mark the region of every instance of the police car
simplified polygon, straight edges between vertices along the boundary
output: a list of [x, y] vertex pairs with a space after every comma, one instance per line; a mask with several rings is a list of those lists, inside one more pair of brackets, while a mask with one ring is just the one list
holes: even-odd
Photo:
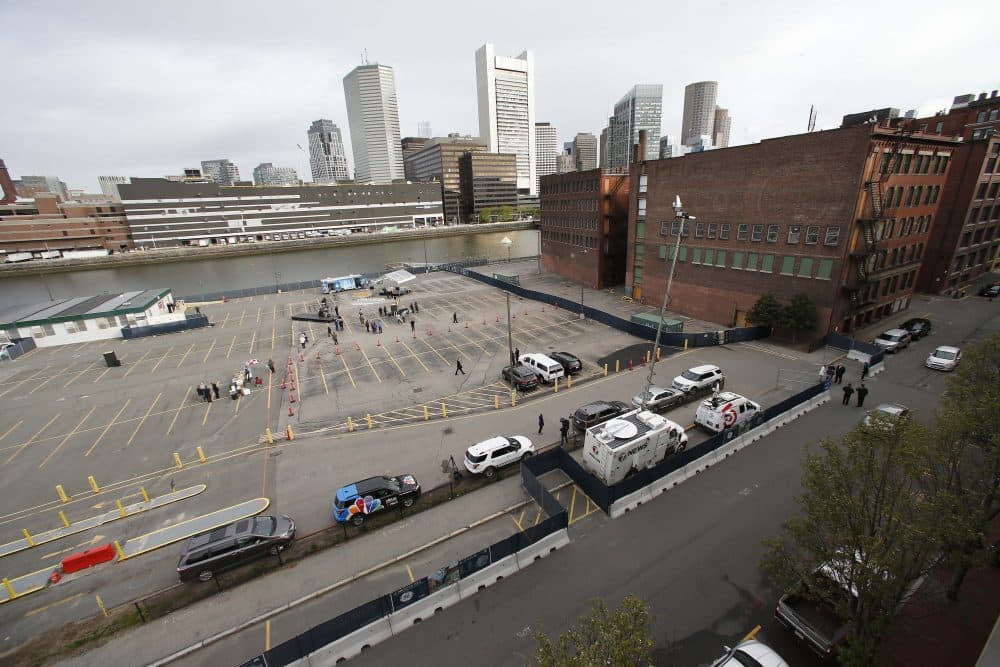
[[703, 401], [698, 407], [695, 418], [695, 423], [713, 432], [717, 433], [748, 421], [761, 412], [761, 405], [741, 395], [731, 392], [720, 392]]
[[360, 527], [370, 515], [390, 507], [401, 505], [406, 508], [412, 506], [420, 494], [421, 488], [413, 476], [408, 474], [395, 477], [373, 477], [344, 486], [337, 491], [333, 505], [333, 518], [339, 523], [349, 523]]

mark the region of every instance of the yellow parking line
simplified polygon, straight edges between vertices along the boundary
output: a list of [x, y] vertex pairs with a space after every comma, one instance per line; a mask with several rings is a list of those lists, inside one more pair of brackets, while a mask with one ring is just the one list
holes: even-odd
[[246, 313], [246, 309], [244, 308], [242, 312], [238, 323], [237, 326], [242, 326]]
[[151, 368], [150, 374], [155, 373], [159, 366], [168, 356], [175, 346], [171, 345], [168, 349], [161, 357], [156, 363], [152, 369]]
[[276, 304], [274, 305], [272, 309], [272, 321], [276, 321]]
[[[39, 375], [51, 366], [47, 365], [41, 369], [27, 378], [16, 382], [8, 389], [2, 393], [0, 393], [0, 397], [2, 397], [9, 393], [18, 387], [22, 384], [38, 377]], [[27, 355], [23, 355], [19, 358], [23, 359]]]
[[183, 354], [176, 367], [179, 368], [193, 349], [196, 343], [192, 343], [188, 350]]
[[145, 414], [141, 419], [125, 445], [130, 446], [141, 428], [161, 396], [162, 396], [162, 392], [157, 394], [157, 395]]
[[106, 426], [102, 432], [88, 450], [84, 455], [88, 457], [93, 450], [101, 441], [114, 423], [126, 408], [129, 404], [131, 399], [127, 399], [122, 407], [111, 421]]
[[202, 425], [203, 426], [207, 423], [207, 419], [210, 412], [213, 404], [214, 404], [214, 400], [213, 402], [209, 403], [208, 404], [203, 418]]
[[0, 441], [4, 440], [5, 438], [21, 424], [23, 423], [23, 419], [20, 419], [14, 424], [5, 432], [0, 436]]
[[125, 372], [124, 377], [127, 377], [145, 358], [149, 354], [150, 350], [148, 350], [135, 362], [130, 364], [130, 368]]
[[251, 342], [248, 349], [248, 356], [252, 357], [255, 344], [256, 340], [257, 331], [255, 328], [252, 333], [252, 337]]
[[261, 323], [260, 322], [260, 319], [262, 307], [258, 307], [258, 309], [256, 319], [257, 324]]
[[265, 651], [269, 651], [271, 647], [271, 620], [267, 619], [265, 623]]
[[430, 350], [436, 354], [445, 364], [449, 363], [445, 357], [434, 347], [430, 345], [422, 338], [418, 339]]
[[325, 373], [322, 364], [321, 359], [317, 358], [317, 363], [319, 367], [320, 373], [320, 377], [322, 381], [324, 388], [325, 394], [328, 395], [329, 393], [328, 385], [325, 377]]
[[273, 353], [275, 347], [276, 337], [276, 330], [274, 325], [272, 325], [272, 329], [271, 344], [270, 348], [272, 353]]
[[235, 412], [234, 414], [238, 415], [243, 396], [242, 392], [238, 394], [237, 395], [236, 405], [235, 408]]
[[84, 373], [92, 368], [97, 362], [90, 362], [92, 363], [77, 373], [68, 381], [64, 384], [64, 388], [68, 387], [71, 384], [77, 379]]
[[214, 348], [217, 339], [213, 337], [213, 339], [208, 350], [207, 350], [205, 355], [203, 359], [203, 363], [207, 363], [209, 356]]
[[343, 364], [345, 370], [352, 384], [352, 387], [356, 389], [357, 387], [356, 383], [343, 355], [341, 355], [340, 358]]
[[60, 416], [58, 413], [50, 419], [47, 423], [26, 441], [5, 461], [5, 465], [8, 464], [22, 451], [55, 421]]
[[232, 351], [233, 347], [235, 344], [237, 337], [235, 334], [226, 355], [226, 359], [229, 359]]
[[189, 395], [191, 390], [190, 386], [186, 392], [183, 398], [175, 412], [174, 416], [166, 432], [166, 435], [170, 435], [181, 410], [184, 406]]
[[405, 372], [398, 363], [389, 351], [387, 346], [383, 346], [383, 350], [387, 356], [397, 368], [403, 377], [406, 378], [407, 376]]
[[410, 579], [411, 583], [415, 581], [415, 578], [409, 565], [408, 564], [404, 567], [406, 567], [407, 573]]
[[99, 374], [98, 377], [93, 380], [92, 383], [96, 383], [100, 381], [111, 369], [110, 365], [109, 367]]
[[520, 516], [516, 519], [511, 515], [513, 521], [517, 527], [519, 531], [523, 531], [522, 521], [526, 510], [522, 509]]
[[71, 596], [38, 608], [29, 611], [24, 614], [24, 618], [28, 618], [70, 601], [74, 600], [82, 596], [85, 593], [81, 592]]
[[374, 366], [368, 356], [362, 348], [360, 353], [362, 353], [372, 372], [380, 384], [382, 381]]
[[56, 447], [38, 466], [40, 468], [44, 466], [63, 446], [70, 438], [78, 432], [84, 423], [91, 415], [95, 410], [97, 406], [93, 406], [90, 410], [70, 433], [65, 436]]
[[226, 323], [227, 323], [230, 316], [230, 312], [227, 312], [225, 317], [223, 321], [219, 326], [220, 329], [225, 327]]
[[753, 639], [759, 632], [762, 628], [762, 625], [757, 625], [742, 639], [740, 643]]
[[399, 341], [406, 349], [409, 354], [409, 356], [414, 358], [429, 374], [430, 370], [423, 362], [419, 357], [419, 355], [415, 354], [411, 348], [402, 340]]

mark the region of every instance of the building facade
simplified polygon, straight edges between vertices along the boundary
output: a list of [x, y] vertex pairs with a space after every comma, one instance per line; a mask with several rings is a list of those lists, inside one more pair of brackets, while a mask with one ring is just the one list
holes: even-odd
[[234, 185], [241, 180], [238, 167], [228, 159], [215, 159], [217, 160], [201, 161], [201, 169], [203, 174], [221, 185]]
[[703, 81], [686, 85], [685, 89], [681, 137], [683, 145], [693, 145], [698, 142], [701, 136], [706, 135], [712, 138], [716, 107], [718, 85], [717, 81]]
[[508, 206], [516, 211], [518, 207], [518, 176], [516, 155], [506, 153], [494, 153], [483, 151], [467, 151], [459, 158], [460, 174], [460, 187], [462, 195], [462, 222], [491, 222], [480, 217], [484, 209], [490, 208], [495, 215], [501, 207]]
[[625, 173], [632, 162], [632, 147], [638, 143], [639, 132], [644, 129], [647, 133], [645, 160], [655, 160], [658, 156], [658, 146], [661, 133], [662, 93], [662, 84], [640, 84], [634, 86], [616, 103], [613, 116], [609, 119], [607, 153], [607, 171], [615, 173]]
[[517, 162], [517, 188], [525, 194], [537, 196], [535, 126], [534, 75], [534, 59], [531, 50], [526, 50], [516, 57], [496, 56], [492, 43], [487, 43], [477, 50], [475, 56], [477, 80], [477, 95], [480, 137], [485, 140], [490, 152], [515, 154]]
[[557, 129], [547, 122], [535, 124], [536, 162], [535, 176], [536, 180], [534, 192], [538, 193], [538, 179], [542, 176], [557, 172], [558, 166], [557, 160], [559, 155]]
[[819, 338], [829, 331], [850, 332], [908, 307], [939, 203], [937, 196], [945, 182], [957, 141], [930, 135], [909, 134], [870, 125], [764, 140], [759, 144], [686, 155], [682, 160], [661, 160], [633, 166], [630, 175], [632, 188], [626, 284], [632, 288], [632, 297], [659, 304], [665, 289], [678, 232], [672, 207], [674, 197], [680, 194], [686, 211], [698, 219], [688, 224], [677, 255], [677, 267], [671, 295], [671, 310], [727, 326], [744, 324], [745, 315], [762, 293], [772, 292], [785, 304], [797, 293], [804, 293], [817, 305], [817, 328], [808, 335]]
[[594, 169], [550, 176], [542, 179], [540, 224], [542, 263], [547, 270], [594, 289], [602, 289], [621, 284], [625, 276], [625, 263], [628, 235], [628, 175], [605, 175], [600, 169]]
[[56, 195], [59, 199], [64, 201], [70, 198], [68, 188], [65, 183], [55, 176], [22, 176], [20, 179], [13, 181], [18, 197], [30, 199], [41, 193], [50, 193]]
[[401, 140], [401, 151], [404, 163], [404, 176], [406, 180], [415, 180], [407, 170], [406, 164], [408, 158], [418, 152], [427, 145], [431, 137], [403, 137]]
[[578, 171], [589, 171], [598, 168], [598, 139], [591, 133], [577, 133], [573, 140], [573, 149], [571, 153], [575, 163], [575, 169]]
[[347, 159], [340, 129], [329, 119], [320, 119], [313, 121], [307, 132], [309, 150], [312, 181], [317, 184], [332, 184], [349, 180], [349, 175]]
[[354, 158], [356, 182], [381, 184], [404, 179], [397, 97], [393, 69], [384, 65], [373, 64], [358, 66], [343, 79]]
[[142, 248], [173, 246], [231, 244], [243, 242], [274, 241], [320, 234], [354, 232], [374, 232], [387, 227], [416, 227], [443, 222], [440, 188], [437, 184], [327, 185], [284, 187], [227, 187], [212, 183], [177, 183], [155, 178], [133, 178], [131, 184], [120, 186], [125, 212], [136, 246]]
[[406, 158], [406, 177], [413, 182], [436, 182], [440, 184], [443, 204], [444, 220], [450, 224], [455, 224], [464, 220], [462, 213], [462, 198], [460, 168], [459, 162], [462, 155], [468, 152], [485, 151], [487, 146], [480, 138], [454, 135], [444, 138], [434, 138], [427, 140], [424, 147]]
[[122, 204], [108, 199], [103, 202], [61, 202], [56, 195], [46, 192], [36, 196], [34, 204], [20, 203], [0, 205], [0, 250], [9, 253], [31, 253], [37, 257], [55, 258], [61, 255], [72, 256], [74, 251], [103, 250], [109, 253], [125, 251], [134, 247]]
[[660, 140], [659, 145], [659, 159], [667, 159], [675, 157], [681, 157], [684, 153], [672, 135], [663, 135]]
[[271, 163], [262, 163], [253, 169], [254, 186], [268, 186], [299, 185], [300, 181], [294, 168], [282, 167], [276, 167]]
[[729, 116], [728, 109], [716, 107], [714, 114], [713, 127], [713, 138], [712, 143], [717, 148], [724, 148], [729, 147], [731, 126], [731, 117]]
[[117, 185], [129, 183], [129, 178], [121, 176], [99, 176], [98, 179], [100, 189], [104, 195], [114, 201], [120, 201], [120, 196]]
[[557, 156], [557, 164], [556, 173], [561, 174], [576, 171], [576, 162], [573, 155], [565, 150]]

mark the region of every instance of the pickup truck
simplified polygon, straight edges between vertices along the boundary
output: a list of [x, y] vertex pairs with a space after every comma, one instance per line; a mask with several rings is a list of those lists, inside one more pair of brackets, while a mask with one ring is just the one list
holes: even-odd
[[[838, 646], [847, 637], [850, 623], [837, 613], [835, 600], [827, 598], [817, 601], [808, 596], [805, 582], [800, 582], [796, 588], [780, 597], [773, 614], [779, 622], [794, 633], [796, 637], [803, 641], [814, 651], [821, 656], [826, 657], [834, 655]], [[854, 594], [843, 587], [836, 589], [844, 594]], [[818, 570], [817, 575], [823, 574]]]

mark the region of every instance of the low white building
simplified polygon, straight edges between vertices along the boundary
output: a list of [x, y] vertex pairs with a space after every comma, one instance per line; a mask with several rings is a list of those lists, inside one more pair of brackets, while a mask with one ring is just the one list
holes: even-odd
[[122, 328], [139, 327], [184, 320], [186, 315], [173, 309], [174, 299], [170, 289], [149, 290], [81, 297], [8, 307], [0, 310], [0, 330], [8, 339], [33, 338], [38, 348], [108, 339], [123, 338]]

